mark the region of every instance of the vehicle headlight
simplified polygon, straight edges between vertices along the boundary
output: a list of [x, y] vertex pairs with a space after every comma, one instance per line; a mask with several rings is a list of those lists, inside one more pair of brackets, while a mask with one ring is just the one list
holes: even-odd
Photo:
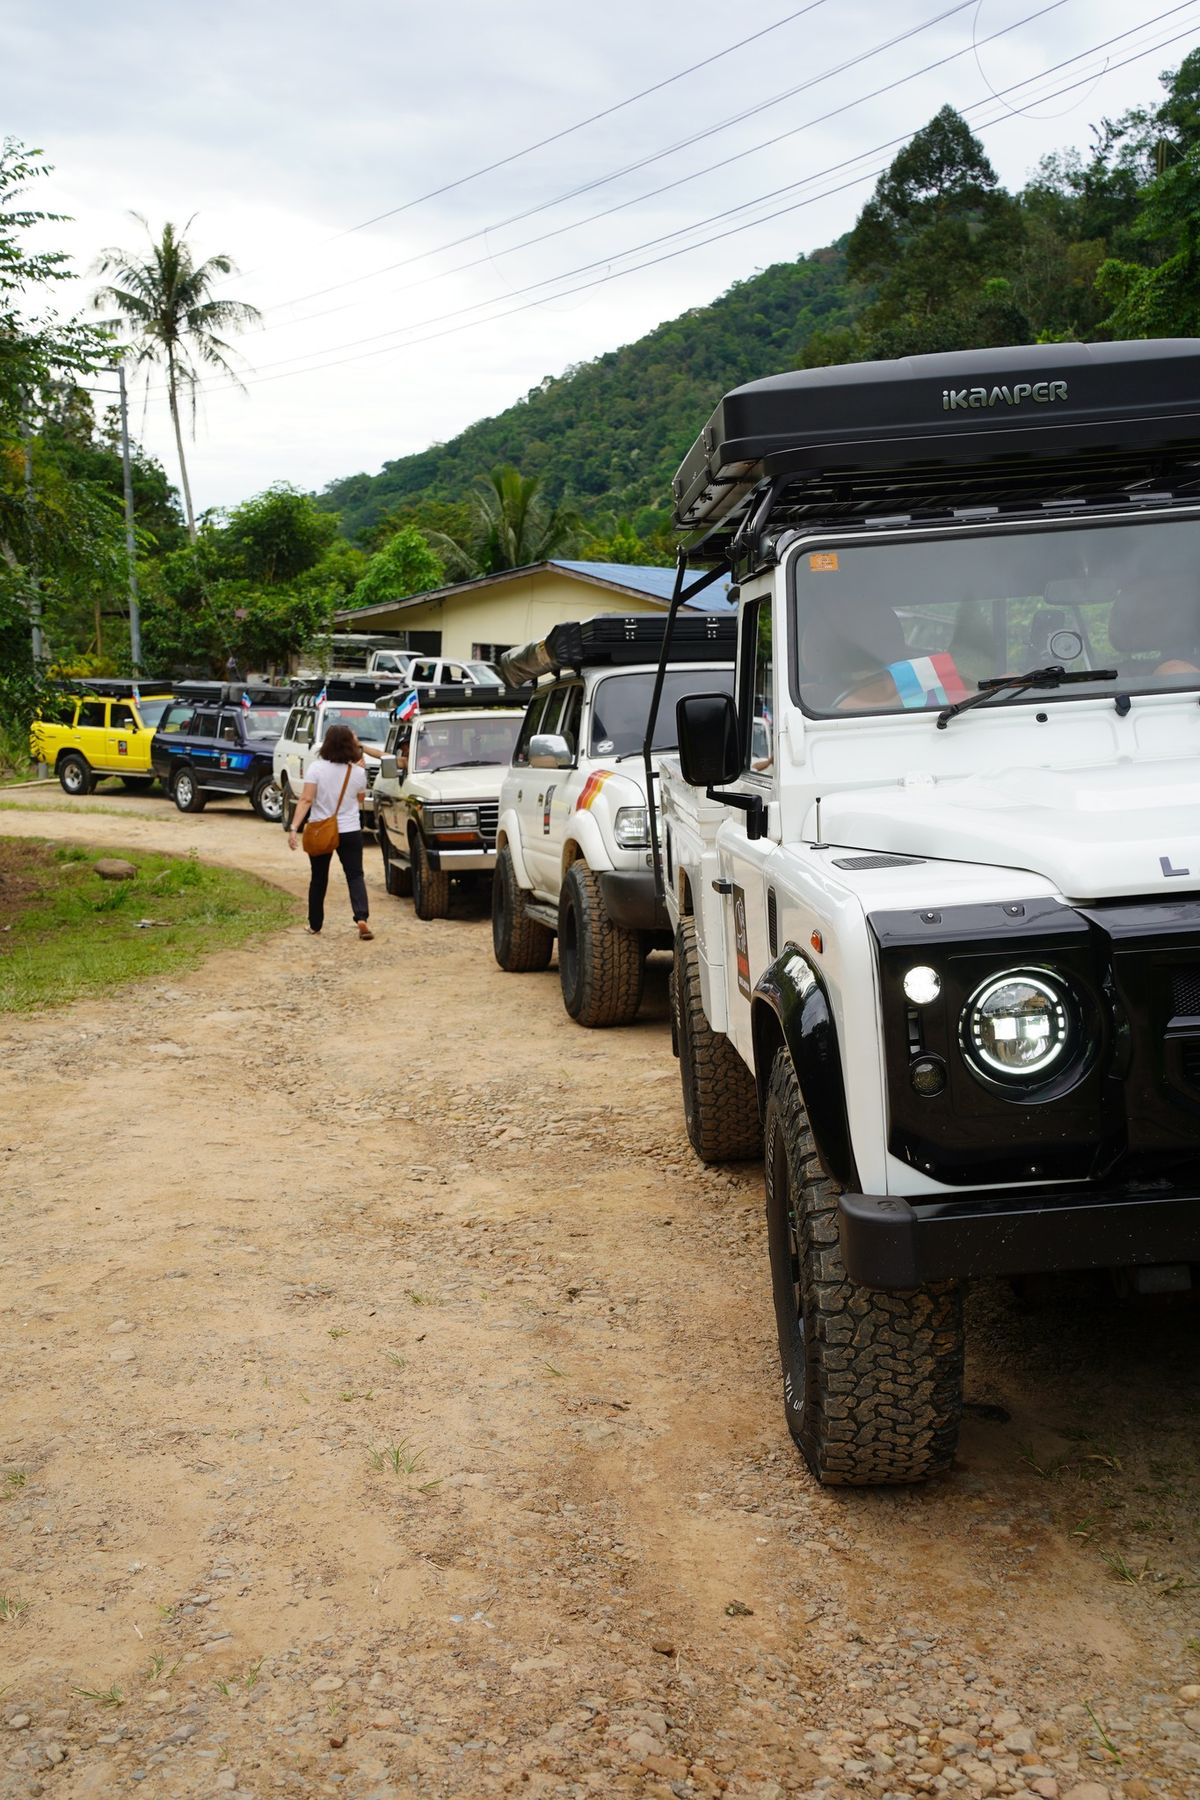
[[976, 1075], [987, 1081], [1035, 1082], [1048, 1076], [1064, 1063], [1076, 1037], [1075, 1008], [1067, 988], [1048, 970], [1015, 968], [990, 977], [969, 998], [960, 1017], [960, 1041], [966, 1061]]
[[648, 813], [646, 806], [630, 806], [617, 809], [614, 824], [614, 835], [617, 843], [621, 848], [638, 849], [647, 847], [649, 843]]
[[431, 830], [453, 830], [455, 823], [455, 813], [453, 809], [441, 808], [430, 809], [427, 816]]
[[461, 829], [478, 829], [479, 821], [478, 809], [461, 809], [455, 811], [454, 818], [455, 827]]

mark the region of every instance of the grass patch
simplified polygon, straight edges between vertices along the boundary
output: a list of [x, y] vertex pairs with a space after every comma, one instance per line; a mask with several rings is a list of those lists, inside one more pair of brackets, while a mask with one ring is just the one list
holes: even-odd
[[[66, 1004], [82, 996], [195, 965], [207, 955], [294, 921], [296, 903], [281, 891], [246, 873], [152, 852], [50, 845], [30, 839], [0, 839], [0, 1013], [28, 1011]], [[125, 857], [139, 869], [136, 879], [103, 883], [91, 866], [100, 856]], [[155, 923], [141, 929], [143, 918]]]

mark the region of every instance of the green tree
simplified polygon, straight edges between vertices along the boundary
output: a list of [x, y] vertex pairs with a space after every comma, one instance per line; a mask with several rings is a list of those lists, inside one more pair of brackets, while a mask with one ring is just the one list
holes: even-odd
[[361, 607], [398, 599], [439, 587], [445, 580], [445, 566], [422, 533], [412, 524], [407, 524], [389, 536], [381, 548], [370, 559], [349, 600], [350, 606]]
[[143, 612], [143, 635], [149, 659], [162, 671], [220, 672], [231, 653], [246, 667], [286, 666], [291, 656], [328, 630], [335, 607], [345, 605], [364, 568], [365, 557], [339, 536], [337, 516], [319, 510], [312, 498], [285, 484], [277, 484], [221, 516], [207, 516], [200, 526], [196, 541], [162, 559], [147, 592]]
[[959, 114], [948, 104], [902, 149], [878, 183], [847, 242], [847, 265], [851, 278], [875, 290], [875, 300], [865, 319], [868, 329], [896, 325], [905, 320], [926, 321], [947, 308], [967, 305], [988, 276], [1003, 275], [1021, 239], [1021, 211], [1001, 187], [982, 146]]
[[466, 577], [493, 574], [547, 560], [573, 547], [581, 526], [576, 510], [561, 504], [552, 506], [542, 495], [540, 477], [523, 475], [509, 464], [493, 467], [470, 495], [473, 516], [470, 534], [464, 543], [437, 533], [432, 543], [450, 571]]
[[37, 610], [51, 635], [77, 594], [99, 582], [116, 580], [123, 563], [121, 514], [119, 508], [100, 486], [62, 465], [43, 435], [47, 396], [77, 377], [96, 372], [111, 354], [103, 334], [95, 328], [58, 322], [51, 308], [31, 310], [37, 291], [74, 278], [63, 252], [32, 249], [28, 234], [63, 217], [28, 204], [28, 188], [51, 173], [42, 153], [7, 138], [0, 144], [0, 732], [7, 754], [27, 740], [28, 718], [41, 693], [42, 671], [34, 663], [32, 621]]
[[189, 538], [195, 544], [197, 530], [184, 453], [180, 408], [181, 394], [190, 398], [194, 431], [198, 365], [206, 365], [238, 381], [230, 359], [231, 345], [217, 333], [244, 328], [260, 319], [257, 309], [245, 302], [212, 296], [216, 280], [236, 272], [231, 257], [219, 253], [198, 264], [186, 236], [193, 219], [180, 231], [168, 221], [156, 239], [145, 219], [134, 213], [150, 239], [149, 253], [127, 252], [115, 247], [101, 252], [96, 272], [117, 278], [99, 289], [93, 302], [98, 309], [114, 307], [118, 316], [110, 324], [132, 329], [135, 364], [161, 364], [165, 370], [168, 403], [176, 441]]

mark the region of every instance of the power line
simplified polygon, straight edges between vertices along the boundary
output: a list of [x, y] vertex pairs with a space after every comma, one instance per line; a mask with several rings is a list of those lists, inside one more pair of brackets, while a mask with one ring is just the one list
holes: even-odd
[[[887, 165], [881, 165], [851, 177], [837, 186], [713, 234], [708, 237], [595, 279], [582, 282], [560, 294], [545, 296], [538, 300], [527, 301], [481, 320], [470, 320], [433, 332], [404, 344], [394, 345], [348, 357], [341, 357], [303, 369], [284, 370], [276, 374], [248, 376], [244, 385], [250, 386], [312, 374], [358, 362], [373, 360], [379, 356], [394, 355], [485, 324], [497, 323], [507, 318], [545, 304], [554, 299], [561, 299], [660, 264], [786, 216], [804, 207], [858, 185], [884, 172]], [[1191, 35], [1193, 26], [1144, 47], [1115, 63], [1111, 63], [1105, 73], [1112, 73]], [[868, 156], [908, 141], [912, 134], [908, 133], [828, 168], [823, 174], [835, 173]], [[1090, 73], [1037, 97], [1043, 100], [1051, 100], [1083, 86], [1093, 78]], [[1053, 68], [995, 91], [998, 98], [1044, 80]], [[695, 230], [746, 209], [742, 206], [697, 222], [684, 230]], [[981, 133], [992, 129], [995, 125], [1008, 122], [1009, 114], [1001, 113], [994, 118], [980, 122], [977, 128]], [[1093, 54], [1115, 40], [1107, 40], [1067, 60], [1073, 62]], [[990, 104], [992, 96], [988, 96], [964, 110], [964, 116]], [[1151, 25], [1184, 8], [1176, 6], [1146, 23]], [[224, 383], [208, 388], [209, 392], [232, 388], [234, 384]], [[807, 185], [821, 176], [815, 175], [790, 186]], [[772, 196], [765, 195], [745, 205], [759, 204]], [[667, 239], [650, 240], [643, 248]], [[1196, 0], [1183, 0], [1184, 5], [1196, 4]], [[786, 188], [775, 191], [779, 193], [790, 191]], [[557, 280], [570, 279], [566, 274]], [[416, 325], [404, 329], [418, 329]], [[666, 236], [678, 236], [678, 232]], [[633, 250], [623, 254], [637, 253]], [[1136, 29], [1147, 29], [1146, 25]]]
[[478, 170], [449, 182], [338, 233], [333, 241], [404, 213], [429, 200], [443, 195], [551, 145], [640, 101], [721, 60], [735, 51], [764, 37], [825, 4], [827, 0], [809, 0], [809, 4], [727, 47], [625, 99], [505, 157], [498, 159]]
[[[612, 264], [616, 261], [640, 255], [644, 252], [777, 199], [784, 195], [836, 175], [869, 157], [873, 157], [908, 141], [913, 133], [905, 132], [882, 142], [852, 157], [841, 160], [798, 180], [758, 195], [734, 206], [629, 247], [624, 250], [591, 261], [513, 290], [507, 299], [537, 293], [542, 289], [553, 288], [599, 269], [606, 271], [598, 279], [567, 290], [564, 294], [547, 294], [539, 301], [532, 301], [531, 305], [544, 304], [556, 298], [564, 298], [583, 289], [634, 271], [630, 269], [613, 271]], [[430, 324], [439, 324], [448, 319], [459, 319], [471, 313], [496, 306], [505, 296], [490, 296], [480, 301], [467, 304], [453, 311], [413, 321], [408, 324], [345, 343], [297, 353], [260, 366], [266, 370], [277, 369], [313, 357], [326, 355], [331, 351], [356, 350], [365, 345], [377, 344], [419, 330]], [[1145, 31], [1183, 10], [1196, 5], [1199, 0], [1181, 0], [1178, 4], [1138, 26], [1117, 34], [1040, 71], [1036, 76], [1026, 77], [997, 92], [996, 99], [1006, 93], [1014, 93], [1043, 81], [1071, 65], [1093, 56], [1136, 33]], [[988, 106], [992, 96], [986, 96], [963, 111], [965, 116]], [[316, 365], [318, 367], [341, 366], [343, 362], [362, 360], [361, 357], [340, 357], [337, 363]], [[1162, 45], [1157, 43], [1139, 51], [1138, 55], [1149, 54]], [[259, 375], [247, 378], [251, 382], [282, 377]], [[683, 254], [700, 245], [684, 246], [672, 254]], [[498, 319], [511, 316], [511, 309], [492, 315]], [[637, 268], [652, 266], [663, 259], [657, 258], [648, 263], [637, 264]], [[983, 130], [1001, 122], [1000, 118], [988, 121]], [[290, 373], [300, 375], [309, 371], [294, 368]], [[867, 178], [861, 174], [852, 178], [855, 183]], [[1059, 91], [1065, 92], [1080, 84], [1074, 83]], [[390, 346], [397, 350], [407, 347], [404, 343]], [[417, 342], [429, 342], [430, 338], [421, 338]], [[1175, 42], [1176, 38], [1168, 38], [1165, 42]], [[941, 61], [953, 60], [949, 56]], [[481, 319], [475, 323], [489, 322]], [[880, 88], [877, 93], [888, 91]], [[1122, 62], [1115, 67], [1126, 66]], [[840, 187], [831, 191], [843, 191]], [[809, 200], [800, 204], [813, 203]]]
[[809, 0], [808, 4], [689, 66], [617, 102], [546, 137], [373, 217], [329, 235], [318, 243], [317, 249], [422, 205], [429, 200], [453, 191], [564, 139], [631, 106], [720, 61], [737, 51], [765, 37], [826, 4], [828, 0]]
[[[970, 55], [976, 45], [965, 45], [960, 49], [928, 63], [909, 73], [758, 143], [661, 186], [505, 248], [502, 254], [510, 255], [546, 242], [653, 199], [715, 172], [723, 172], [736, 163], [884, 95], [956, 60]], [[389, 290], [383, 298], [389, 298], [461, 274], [495, 260], [491, 251], [483, 255]], [[977, 41], [981, 47], [1013, 32], [1070, 2], [1066, 0], [1050, 0], [1048, 4]], [[306, 315], [299, 320], [279, 320], [263, 327], [256, 335], [284, 329], [291, 329], [366, 303], [360, 300]], [[408, 266], [438, 252], [427, 252], [390, 267], [395, 268]], [[886, 45], [879, 46], [854, 60], [861, 61], [894, 43], [890, 39]], [[370, 278], [368, 274], [336, 285], [342, 288]], [[498, 227], [488, 227], [472, 236], [481, 236]], [[1182, 5], [1192, 4], [1194, 0], [1181, 0]]]
[[721, 121], [635, 161], [558, 194], [538, 204], [366, 274], [352, 277], [276, 303], [276, 307], [295, 306], [442, 254], [548, 210], [652, 164], [760, 114], [916, 36], [977, 4], [977, 0], [955, 0], [954, 4], [917, 25], [895, 35]]

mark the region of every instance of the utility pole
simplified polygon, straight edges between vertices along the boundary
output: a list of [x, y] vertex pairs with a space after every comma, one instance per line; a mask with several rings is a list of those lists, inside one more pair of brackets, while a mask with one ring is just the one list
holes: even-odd
[[128, 576], [131, 666], [135, 676], [141, 673], [141, 631], [136, 562], [134, 516], [126, 382], [123, 362], [117, 365], [119, 392], [126, 545]]
[[36, 672], [40, 675], [44, 667], [45, 657], [42, 624], [41, 596], [36, 561], [35, 514], [32, 453], [32, 434], [27, 416], [22, 412], [20, 429], [23, 442], [24, 492], [27, 537], [28, 607], [31, 622], [32, 656]]

